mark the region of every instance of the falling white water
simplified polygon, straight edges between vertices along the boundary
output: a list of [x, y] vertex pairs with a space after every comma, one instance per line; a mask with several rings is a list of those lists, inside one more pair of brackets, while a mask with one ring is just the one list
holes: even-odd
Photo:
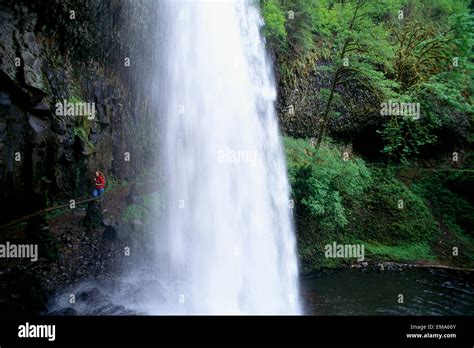
[[165, 19], [161, 26], [167, 30], [164, 34], [166, 42], [160, 53], [162, 62], [160, 86], [156, 88], [162, 111], [162, 132], [164, 136], [161, 146], [160, 165], [164, 171], [166, 187], [165, 209], [155, 227], [156, 241], [156, 266], [165, 299], [160, 298], [147, 305], [146, 311], [155, 314], [300, 314], [297, 260], [286, 166], [274, 106], [276, 91], [271, 64], [267, 58], [260, 30], [263, 22], [253, 2], [235, 1], [170, 1], [160, 4]]

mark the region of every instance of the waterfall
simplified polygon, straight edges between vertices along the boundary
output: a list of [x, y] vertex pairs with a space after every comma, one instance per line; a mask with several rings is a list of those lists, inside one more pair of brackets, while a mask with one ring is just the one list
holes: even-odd
[[[120, 258], [122, 272], [98, 281], [88, 280], [59, 292], [49, 306], [50, 313], [60, 313], [71, 306], [69, 302], [70, 294], [76, 294], [80, 300], [72, 307], [79, 315], [111, 315], [146, 314], [156, 315], [197, 314], [301, 314], [295, 237], [285, 159], [275, 111], [276, 90], [271, 63], [266, 55], [264, 41], [259, 32], [263, 22], [253, 1], [170, 1], [125, 2], [129, 16], [127, 26], [132, 45], [136, 46], [133, 73], [135, 84], [134, 94], [140, 103], [137, 112], [145, 112], [157, 118], [149, 130], [156, 133], [156, 166], [151, 165], [150, 172], [158, 176], [158, 184], [151, 189], [156, 204], [152, 209], [154, 214], [143, 229], [118, 230], [119, 241], [132, 250], [125, 255], [121, 243], [116, 256]], [[138, 21], [145, 15], [147, 25]]]
[[164, 135], [160, 147], [159, 165], [163, 168], [165, 185], [165, 206], [160, 219], [155, 225], [153, 232], [156, 236], [156, 270], [165, 292], [166, 301], [157, 301], [146, 309], [154, 314], [298, 314], [300, 310], [296, 250], [286, 166], [275, 111], [276, 90], [271, 63], [266, 55], [264, 42], [260, 32], [263, 21], [253, 2], [235, 1], [168, 1], [160, 4], [163, 18], [160, 27], [164, 32], [165, 43], [161, 53], [160, 83], [154, 87], [162, 117], [161, 129]]

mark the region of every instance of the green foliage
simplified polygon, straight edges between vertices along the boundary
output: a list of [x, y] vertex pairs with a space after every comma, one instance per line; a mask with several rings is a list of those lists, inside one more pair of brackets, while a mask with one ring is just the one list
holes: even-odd
[[76, 136], [85, 141], [88, 141], [88, 135], [85, 129], [84, 128], [80, 128], [76, 127], [73, 130], [73, 135]]
[[451, 72], [441, 73], [431, 78], [416, 90], [416, 95], [422, 104], [422, 108], [425, 118], [437, 121], [442, 131], [447, 131], [458, 139], [458, 144], [466, 144], [472, 141], [469, 131], [470, 126], [473, 122], [474, 109], [474, 105], [472, 97], [473, 87], [469, 77], [474, 71], [473, 66], [467, 63], [459, 62], [468, 68]]
[[320, 9], [320, 4], [316, 1], [294, 0], [287, 0], [285, 3], [287, 17], [286, 26], [286, 30], [288, 34], [288, 43], [291, 47], [292, 51], [298, 54], [303, 55], [309, 52], [315, 48], [315, 36], [321, 26]]
[[[311, 88], [304, 88], [302, 100], [314, 100], [318, 107], [313, 110], [298, 109], [297, 115], [284, 123], [310, 122], [315, 123], [304, 127], [307, 137], [318, 136], [318, 143], [327, 131], [351, 120], [360, 120], [370, 117], [374, 122], [372, 126], [373, 137], [382, 140], [381, 151], [390, 158], [401, 160], [425, 154], [439, 144], [454, 148], [469, 146], [473, 140], [470, 130], [473, 120], [472, 80], [473, 67], [474, 21], [467, 0], [452, 1], [446, 0], [417, 2], [410, 0], [377, 1], [355, 0], [343, 1], [321, 0], [261, 0], [263, 16], [267, 24], [263, 31], [276, 55], [282, 93], [283, 105], [288, 97], [293, 105], [294, 91], [302, 79], [311, 81], [310, 76], [316, 76], [317, 82], [314, 91], [315, 96], [309, 95]], [[401, 117], [380, 117], [380, 104], [390, 100], [398, 102], [420, 103], [421, 118], [415, 121]], [[358, 91], [362, 91], [368, 101], [362, 107]], [[334, 118], [341, 115], [344, 121], [339, 122]], [[399, 18], [399, 10], [403, 11], [403, 17]], [[310, 103], [306, 103], [305, 107], [315, 107]], [[346, 106], [358, 104], [349, 110]], [[285, 128], [296, 129], [289, 124]]]
[[369, 260], [396, 260], [400, 261], [419, 260], [431, 260], [437, 257], [430, 246], [439, 234], [439, 229], [425, 198], [400, 180], [396, 169], [369, 168], [363, 160], [353, 155], [345, 162], [342, 153], [333, 145], [323, 146], [316, 150], [307, 140], [284, 138], [289, 176], [292, 187], [292, 194], [295, 201], [295, 219], [297, 227], [298, 249], [300, 255], [303, 273], [310, 273], [320, 269], [336, 267], [349, 260], [324, 258], [324, 246], [331, 243], [364, 244]]
[[[419, 154], [421, 149], [431, 144], [435, 144], [439, 141], [449, 141], [454, 147], [469, 144], [472, 140], [469, 130], [473, 121], [474, 109], [472, 98], [472, 87], [467, 70], [461, 69], [448, 72], [443, 72], [433, 76], [424, 83], [412, 87], [396, 99], [402, 102], [415, 102], [420, 103], [420, 119], [415, 120], [411, 118], [396, 116], [390, 117], [383, 129], [378, 131], [381, 135], [385, 144], [383, 151], [391, 157], [404, 158], [415, 154]], [[465, 67], [472, 71], [467, 62]]]
[[325, 244], [345, 239], [341, 234], [345, 229], [349, 222], [346, 202], [356, 200], [370, 184], [371, 180], [370, 175], [363, 161], [359, 159], [343, 160], [342, 153], [335, 146], [323, 147], [317, 150], [306, 141], [299, 139], [285, 138], [285, 144], [289, 177], [292, 187], [292, 195], [295, 202], [295, 216], [298, 232], [298, 246], [304, 273], [308, 273], [320, 267], [332, 267], [338, 264], [340, 260], [324, 258], [323, 252]]
[[411, 244], [430, 243], [437, 232], [437, 228], [430, 210], [423, 199], [412, 191], [398, 178], [393, 170], [374, 168], [370, 170], [373, 180], [372, 185], [357, 202], [348, 202], [352, 205], [351, 218], [355, 223], [351, 227], [352, 233], [359, 238], [374, 244], [377, 243], [389, 246]]
[[378, 131], [381, 135], [385, 144], [382, 151], [393, 158], [403, 158], [417, 154], [422, 146], [435, 143], [437, 139], [436, 135], [432, 134], [433, 129], [439, 128], [439, 120], [435, 118], [425, 118], [420, 121], [407, 117], [393, 116], [385, 125], [383, 130]]
[[262, 14], [265, 19], [265, 24], [263, 28], [263, 33], [267, 39], [269, 44], [276, 50], [285, 50], [287, 46], [287, 36], [285, 26], [285, 14], [279, 4], [277, 0], [266, 0], [262, 2]]
[[270, 45], [276, 52], [286, 55], [294, 55], [303, 56], [315, 48], [315, 35], [321, 26], [320, 5], [317, 1], [295, 0], [261, 0], [262, 14], [265, 20], [263, 33], [269, 41]]
[[403, 158], [418, 154], [428, 145], [443, 142], [450, 143], [454, 146], [465, 145], [470, 142], [469, 125], [472, 121], [473, 110], [471, 77], [473, 66], [469, 59], [472, 55], [474, 24], [468, 10], [468, 3], [463, 1], [453, 2], [438, 1], [421, 4], [407, 3], [404, 11], [408, 13], [403, 25], [394, 26], [395, 40], [397, 52], [394, 62], [395, 78], [400, 84], [398, 100], [406, 100], [420, 103], [422, 118], [417, 121], [391, 118], [379, 132], [386, 143], [382, 151], [392, 157]]
[[362, 160], [356, 159], [344, 162], [342, 153], [337, 148], [321, 148], [318, 152], [306, 141], [286, 138], [285, 143], [289, 165], [289, 175], [293, 190], [293, 196], [296, 202], [314, 218], [321, 230], [334, 231], [347, 225], [347, 220], [342, 200], [354, 198], [361, 194], [370, 183], [370, 175]]
[[437, 218], [451, 231], [455, 233], [460, 239], [469, 240], [474, 247], [474, 209], [470, 203], [464, 198], [454, 193], [447, 187], [452, 183], [466, 183], [466, 185], [474, 183], [474, 174], [470, 171], [459, 170], [450, 172], [443, 171], [439, 173], [430, 173], [422, 177], [422, 179], [413, 185], [413, 189], [422, 197], [429, 201]]
[[76, 104], [77, 103], [83, 103], [84, 101], [79, 97], [75, 95], [73, 95], [69, 98], [69, 102], [72, 103]]
[[375, 259], [375, 260], [394, 261], [398, 261], [400, 262], [412, 260], [435, 260], [436, 258], [429, 243], [423, 243], [405, 244], [397, 246], [390, 246], [378, 244], [375, 244], [364, 242], [365, 252], [368, 260]]
[[78, 127], [74, 127], [73, 131], [73, 135], [78, 137], [82, 140], [85, 145], [87, 150], [89, 153], [93, 151], [94, 150], [94, 146], [89, 140], [89, 135], [87, 129], [88, 128]]
[[[94, 145], [89, 139], [90, 134], [93, 121], [88, 118], [88, 117], [83, 116], [75, 118], [75, 125], [73, 129], [73, 135], [78, 137], [84, 144], [88, 153], [92, 153], [94, 150]], [[74, 104], [79, 103], [85, 103], [82, 99], [76, 95], [73, 95], [68, 98], [69, 102]]]
[[141, 205], [137, 204], [132, 204], [127, 206], [122, 215], [122, 219], [126, 221], [131, 222], [135, 220], [144, 221], [148, 218], [149, 214], [149, 213], [146, 208]]
[[[281, 115], [285, 130], [302, 137], [318, 137], [318, 143], [328, 131], [345, 132], [346, 138], [360, 140], [361, 135], [373, 137], [386, 159], [405, 163], [405, 171], [417, 171], [406, 165], [412, 158], [421, 156], [442, 157], [436, 151], [464, 151], [468, 164], [473, 139], [470, 130], [474, 115], [472, 74], [473, 66], [474, 23], [469, 0], [413, 1], [409, 0], [376, 1], [354, 0], [343, 1], [323, 0], [261, 0], [263, 17], [267, 24], [263, 32], [275, 54], [279, 76], [281, 110], [293, 104], [296, 115]], [[408, 183], [399, 168], [381, 169], [367, 165], [354, 155], [346, 163], [336, 146], [324, 144], [317, 150], [306, 141], [286, 138], [285, 145], [293, 197], [296, 203], [294, 213], [298, 234], [298, 247], [304, 274], [325, 267], [336, 267], [345, 261], [323, 257], [324, 245], [335, 241], [339, 243], [364, 243], [370, 260], [438, 260], [451, 262], [440, 241], [456, 243], [468, 254], [474, 250], [473, 235], [473, 212], [471, 203], [449, 189], [450, 181], [459, 183], [460, 177], [446, 179], [442, 174], [433, 176], [419, 175]], [[419, 103], [420, 119], [404, 115], [381, 116], [381, 103]], [[469, 264], [472, 260], [466, 256], [458, 258]]]

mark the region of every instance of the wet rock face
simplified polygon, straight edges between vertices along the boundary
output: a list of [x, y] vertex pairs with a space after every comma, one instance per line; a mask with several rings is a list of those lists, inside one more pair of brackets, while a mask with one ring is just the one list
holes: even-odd
[[[299, 138], [316, 138], [318, 134], [326, 107], [327, 97], [324, 92], [330, 90], [332, 82], [333, 75], [325, 71], [326, 61], [320, 61], [315, 69], [311, 69], [311, 73], [303, 74], [295, 73], [294, 81], [289, 85], [280, 80], [278, 90], [279, 95], [277, 108], [283, 132], [288, 135]], [[378, 103], [375, 97], [356, 84], [351, 82], [346, 85], [337, 87], [336, 91], [339, 97], [333, 99], [331, 112], [337, 112], [337, 117], [330, 117], [328, 126], [328, 130], [332, 137], [347, 143], [352, 143], [356, 146], [360, 143], [369, 142], [374, 149], [374, 154], [378, 154], [382, 146], [379, 135], [374, 130], [380, 126], [382, 119], [377, 111]], [[363, 110], [355, 108], [352, 105], [368, 105]]]
[[[46, 162], [43, 157], [51, 135], [49, 121], [28, 113], [28, 109], [39, 102], [44, 97], [46, 90], [42, 75], [42, 61], [40, 55], [40, 50], [33, 30], [36, 24], [36, 16], [21, 9], [22, 21], [16, 16], [14, 10], [0, 7], [0, 38], [0, 99], [0, 188], [2, 192], [1, 209], [5, 217], [12, 211], [18, 210], [19, 206], [25, 206], [24, 201], [26, 197], [32, 198], [34, 191], [42, 188], [40, 184], [34, 185], [33, 181], [35, 173], [41, 178], [45, 173], [44, 166]], [[38, 202], [37, 198], [33, 198], [33, 202]]]
[[[0, 113], [4, 113], [9, 110], [12, 104], [11, 105], [10, 95], [4, 92], [0, 92]], [[4, 126], [2, 130], [4, 131]]]
[[[5, 0], [5, 5], [0, 7], [0, 222], [44, 207], [47, 202], [65, 202], [90, 192], [93, 187], [93, 173], [98, 170], [122, 180], [133, 176], [141, 165], [135, 160], [144, 156], [132, 156], [132, 162], [124, 161], [124, 154], [133, 152], [138, 146], [131, 138], [133, 127], [140, 126], [140, 122], [132, 121], [134, 107], [130, 101], [130, 90], [115, 73], [116, 69], [106, 69], [103, 63], [91, 60], [102, 47], [93, 47], [98, 32], [105, 32], [100, 26], [110, 28], [112, 18], [105, 18], [92, 26], [86, 22], [95, 7], [108, 7], [107, 3], [93, 0], [87, 1], [87, 6], [80, 6], [81, 15], [77, 18], [74, 27], [81, 28], [85, 26], [91, 30], [65, 34], [58, 25], [68, 25], [62, 3], [48, 2], [46, 8], [24, 1]], [[95, 104], [96, 114], [92, 121], [78, 116], [57, 115], [57, 103], [65, 100], [76, 100]], [[80, 45], [90, 45], [90, 55], [81, 60], [80, 55], [74, 52], [76, 39], [80, 39]], [[64, 0], [66, 4], [76, 8], [81, 3], [74, 0]], [[56, 21], [49, 19], [51, 15], [59, 16]], [[113, 8], [120, 11], [121, 5]]]
[[41, 58], [37, 55], [36, 56], [31, 52], [38, 52], [39, 51], [35, 41], [33, 33], [27, 33], [24, 35], [28, 38], [26, 42], [30, 43], [31, 47], [28, 47], [27, 51], [22, 52], [21, 56], [23, 61], [23, 75], [25, 83], [28, 87], [35, 88], [43, 92], [45, 91], [45, 86], [43, 82], [42, 74], [41, 70], [42, 64]]
[[56, 260], [58, 257], [58, 247], [57, 242], [50, 232], [48, 224], [45, 219], [45, 218], [41, 216], [37, 216], [29, 220], [26, 230], [26, 236], [29, 243], [33, 243], [38, 245], [39, 250], [39, 254], [50, 260]]
[[29, 96], [23, 102], [35, 101], [39, 101], [46, 92], [46, 87], [43, 80], [42, 69], [42, 60], [40, 56], [40, 49], [33, 31], [36, 25], [37, 18], [35, 14], [25, 12], [24, 7], [21, 12], [22, 16], [20, 21], [12, 10], [7, 8], [2, 7], [0, 10], [0, 35], [1, 39], [0, 50], [0, 67], [1, 71], [16, 87]]
[[88, 203], [86, 216], [83, 222], [84, 226], [90, 229], [93, 228], [100, 227], [102, 223], [103, 218], [102, 211], [102, 205], [100, 201], [101, 200], [95, 200]]
[[0, 36], [2, 39], [0, 46], [0, 66], [3, 73], [7, 75], [11, 80], [15, 80], [17, 70], [15, 66], [15, 57], [16, 59], [15, 47], [13, 43], [14, 38], [15, 26], [13, 20], [13, 13], [5, 8], [0, 8]]

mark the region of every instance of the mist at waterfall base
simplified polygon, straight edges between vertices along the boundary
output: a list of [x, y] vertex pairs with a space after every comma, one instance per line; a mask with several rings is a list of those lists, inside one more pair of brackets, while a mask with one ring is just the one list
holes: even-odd
[[[150, 70], [152, 84], [144, 93], [153, 104], [160, 131], [156, 162], [163, 175], [163, 185], [158, 190], [162, 204], [156, 206], [149, 244], [152, 254], [146, 263], [131, 262], [122, 276], [107, 284], [83, 284], [76, 292], [93, 286], [102, 290], [114, 305], [121, 305], [118, 314], [138, 313], [145, 314], [300, 314], [297, 256], [285, 161], [274, 107], [276, 92], [271, 63], [266, 55], [264, 42], [260, 34], [263, 23], [258, 10], [251, 1], [222, 1], [216, 2], [166, 1], [146, 4], [158, 7], [157, 27], [163, 42], [159, 45], [148, 44], [159, 51], [154, 53], [156, 68]], [[117, 314], [117, 310], [107, 311], [112, 307], [101, 304], [98, 308], [82, 308], [82, 314]]]

